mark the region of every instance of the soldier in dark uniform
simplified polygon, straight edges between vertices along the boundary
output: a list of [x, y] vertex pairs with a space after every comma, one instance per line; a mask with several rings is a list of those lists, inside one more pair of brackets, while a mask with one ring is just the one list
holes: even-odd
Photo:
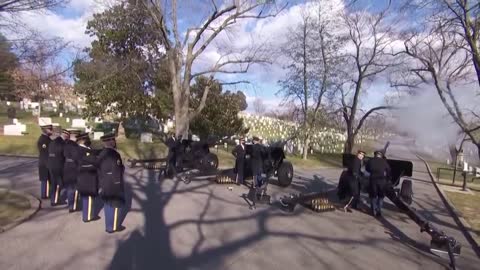
[[263, 161], [263, 157], [264, 153], [263, 147], [260, 143], [260, 139], [257, 137], [253, 137], [253, 143], [254, 143], [252, 147], [251, 160], [252, 174], [254, 178], [254, 182], [257, 186], [258, 187], [262, 186]]
[[78, 210], [81, 208], [79, 203], [80, 197], [78, 190], [76, 189], [78, 160], [77, 159], [77, 150], [79, 146], [76, 142], [76, 136], [79, 135], [79, 131], [70, 131], [70, 139], [65, 141], [64, 150], [65, 163], [64, 166], [63, 177], [64, 185], [67, 191], [67, 200], [69, 208], [69, 212], [71, 213]]
[[353, 209], [357, 209], [360, 196], [360, 178], [362, 175], [361, 169], [362, 165], [362, 161], [365, 155], [364, 151], [359, 150], [355, 158], [354, 158], [349, 166], [347, 173], [348, 173], [348, 191], [349, 189], [348, 196], [349, 200], [344, 208], [347, 212], [351, 206]]
[[177, 155], [178, 145], [179, 143], [175, 137], [175, 133], [171, 133], [169, 138], [166, 140], [166, 144], [168, 148], [167, 163], [167, 170], [169, 170], [176, 179], [176, 169]]
[[111, 233], [121, 231], [125, 229], [121, 224], [120, 214], [125, 203], [124, 184], [123, 173], [124, 175], [124, 166], [120, 155], [116, 150], [115, 134], [102, 136], [101, 139], [104, 143], [104, 147], [97, 159], [98, 174], [100, 186], [100, 194], [105, 203], [104, 209], [105, 213], [105, 218], [106, 232]]
[[387, 179], [390, 177], [391, 171], [390, 167], [386, 159], [383, 158], [383, 151], [374, 151], [374, 157], [367, 162], [366, 167], [366, 171], [370, 173], [370, 182], [369, 184], [370, 188], [371, 208], [373, 216], [381, 216], [381, 211], [383, 204], [383, 199], [385, 195], [385, 191], [387, 186]]
[[37, 148], [39, 152], [39, 179], [41, 183], [41, 188], [40, 192], [42, 200], [49, 198], [50, 188], [50, 180], [48, 166], [47, 167], [48, 161], [48, 153], [49, 145], [51, 141], [50, 135], [52, 134], [52, 130], [53, 126], [51, 125], [41, 125], [42, 133], [37, 142]]
[[243, 184], [244, 178], [244, 167], [246, 151], [245, 146], [245, 141], [243, 137], [240, 140], [239, 144], [236, 146], [232, 152], [236, 159], [235, 162], [235, 166], [234, 171], [236, 174], [236, 184], [239, 185]]
[[65, 144], [65, 140], [68, 140], [70, 136], [69, 132], [67, 130], [63, 130], [60, 135], [51, 142], [49, 146], [49, 153], [48, 166], [50, 174], [52, 184], [50, 190], [51, 206], [61, 205], [65, 203], [62, 197], [63, 179], [63, 169], [65, 161], [63, 150]]
[[90, 140], [87, 132], [77, 135], [77, 141], [78, 145], [77, 152], [77, 159], [78, 164], [77, 175], [77, 188], [82, 198], [82, 221], [87, 222], [100, 219], [98, 217], [94, 208], [95, 200], [98, 195], [98, 183], [96, 161], [96, 154], [95, 150], [90, 148], [89, 144]]

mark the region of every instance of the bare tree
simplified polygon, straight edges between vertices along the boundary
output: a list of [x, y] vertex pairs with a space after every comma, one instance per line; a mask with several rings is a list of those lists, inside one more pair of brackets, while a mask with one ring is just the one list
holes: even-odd
[[[195, 4], [200, 5], [196, 11], [208, 9], [208, 16], [203, 18], [201, 22], [189, 27], [183, 37], [179, 25], [179, 12], [186, 14], [187, 10], [191, 5], [175, 0], [168, 1], [154, 0], [139, 0], [149, 12], [153, 21], [157, 26], [162, 36], [171, 78], [174, 103], [176, 130], [176, 134], [187, 136], [190, 120], [200, 113], [204, 107], [209, 92], [209, 88], [213, 82], [214, 76], [221, 73], [228, 74], [246, 73], [253, 64], [269, 63], [269, 56], [263, 44], [254, 44], [246, 48], [236, 48], [231, 44], [227, 44], [220, 48], [221, 55], [214, 65], [200, 71], [199, 65], [195, 65], [207, 48], [214, 46], [215, 42], [221, 34], [225, 33], [234, 26], [247, 20], [263, 19], [277, 15], [285, 6], [280, 8], [272, 1], [241, 0], [229, 1], [223, 4], [216, 0]], [[203, 75], [208, 75], [210, 79], [201, 99], [199, 106], [193, 110], [190, 110], [190, 86], [194, 78]], [[229, 84], [241, 83], [245, 81], [229, 82]]]
[[316, 127], [320, 120], [319, 114], [323, 108], [324, 97], [331, 88], [336, 73], [334, 68], [339, 59], [338, 49], [341, 45], [341, 39], [338, 35], [334, 34], [336, 25], [332, 18], [342, 14], [328, 14], [332, 12], [330, 4], [326, 1], [317, 1], [315, 6], [310, 7], [302, 12], [301, 22], [296, 26], [290, 30], [287, 41], [283, 45], [281, 51], [282, 55], [287, 59], [287, 77], [283, 80], [279, 81], [281, 88], [279, 92], [283, 94], [286, 102], [293, 102], [300, 103], [302, 128], [303, 152], [303, 159], [307, 159], [311, 133]]
[[259, 115], [265, 114], [266, 108], [265, 104], [264, 104], [262, 99], [258, 98], [257, 97], [254, 101], [253, 105], [255, 113]]
[[0, 0], [0, 12], [6, 12], [13, 13], [17, 12], [37, 10], [50, 9], [70, 1], [68, 0]]
[[445, 24], [438, 22], [425, 32], [421, 33], [413, 33], [405, 37], [404, 50], [402, 53], [410, 57], [408, 62], [404, 65], [404, 70], [399, 86], [417, 89], [424, 86], [432, 86], [439, 96], [442, 103], [451, 117], [461, 130], [471, 141], [475, 145], [480, 149], [480, 140], [477, 133], [480, 128], [479, 122], [480, 116], [474, 109], [470, 108], [458, 98], [458, 94], [467, 87], [473, 89], [472, 83], [477, 83], [475, 78], [472, 82], [472, 77], [476, 77], [476, 69], [473, 61], [471, 52], [468, 48], [468, 41], [458, 36], [456, 32], [451, 30], [451, 25]]
[[377, 14], [373, 14], [364, 12], [355, 12], [344, 16], [344, 21], [348, 32], [347, 36], [349, 44], [354, 48], [345, 54], [344, 71], [346, 71], [343, 77], [347, 80], [341, 80], [338, 86], [338, 90], [342, 115], [346, 125], [347, 137], [344, 148], [344, 153], [351, 153], [355, 143], [355, 139], [367, 118], [377, 111], [390, 108], [389, 106], [382, 106], [374, 107], [365, 112], [357, 121], [360, 105], [360, 97], [365, 91], [367, 86], [367, 82], [373, 80], [379, 75], [384, 72], [393, 65], [391, 47], [393, 40], [392, 35], [391, 22], [387, 22], [388, 7], [387, 9]]
[[474, 66], [477, 82], [480, 86], [480, 5], [478, 1], [470, 0], [426, 0], [422, 1], [408, 0], [404, 0], [404, 9], [410, 11], [413, 9], [422, 10], [426, 23], [440, 31], [444, 31], [446, 28], [459, 39], [462, 39], [465, 43], [461, 45], [471, 56], [470, 60]]

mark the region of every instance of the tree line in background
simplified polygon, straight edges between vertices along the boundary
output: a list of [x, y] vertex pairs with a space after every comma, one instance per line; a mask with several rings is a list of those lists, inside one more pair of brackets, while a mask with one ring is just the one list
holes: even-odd
[[19, 14], [23, 12], [42, 12], [46, 10], [51, 10], [68, 2], [68, 0], [16, 0], [14, 1], [0, 1], [0, 26], [3, 33], [7, 33], [13, 38], [7, 39], [4, 34], [0, 33], [0, 56], [2, 60], [0, 64], [0, 99], [5, 100], [19, 100], [26, 98], [36, 101], [40, 101], [48, 97], [60, 95], [69, 86], [67, 81], [71, 65], [65, 65], [59, 61], [59, 56], [71, 45], [59, 38], [46, 36], [25, 24]]
[[[260, 100], [254, 101], [254, 109], [258, 113], [301, 123], [300, 136], [307, 148], [313, 129], [326, 124], [344, 130], [348, 136], [343, 151], [352, 153], [356, 138], [364, 129], [385, 129], [387, 125], [381, 120], [395, 102], [364, 110], [363, 99], [371, 92], [372, 82], [383, 82], [404, 93], [416, 94], [428, 87], [432, 87], [460, 131], [459, 138], [467, 138], [480, 148], [480, 140], [478, 136], [480, 115], [474, 108], [467, 108], [458, 97], [462, 91], [477, 91], [480, 84], [479, 19], [480, 7], [476, 1], [464, 0], [393, 1], [389, 0], [375, 2], [376, 10], [365, 11], [357, 1], [325, 0], [308, 1], [302, 10], [299, 22], [289, 26], [287, 38], [280, 44], [272, 44], [265, 40], [251, 40], [247, 45], [237, 43], [231, 38], [219, 38], [234, 34], [234, 28], [250, 22], [277, 17], [287, 6], [271, 1], [257, 1], [251, 0], [229, 1], [222, 4], [218, 1], [186, 3], [178, 0], [162, 1], [122, 0], [96, 16], [88, 23], [87, 31], [95, 40], [86, 52], [86, 58], [73, 62], [76, 93], [86, 95], [88, 108], [87, 116], [98, 116], [106, 113], [121, 114], [121, 118], [143, 116], [161, 118], [175, 116], [176, 135], [187, 135], [190, 131], [205, 136], [211, 133], [226, 135], [245, 132], [237, 113], [247, 107], [244, 93], [223, 91], [224, 85], [243, 85], [248, 81], [224, 81], [222, 74], [231, 75], [246, 73], [255, 65], [267, 65], [278, 59], [283, 63], [286, 74], [278, 83], [280, 95], [284, 98], [284, 111], [268, 111]], [[0, 65], [0, 87], [2, 98], [37, 93], [46, 80], [53, 83], [65, 74], [51, 59], [62, 49], [62, 43], [53, 45], [49, 39], [37, 40], [26, 34], [23, 42], [1, 39], [0, 54], [4, 60]], [[50, 8], [64, 1], [12, 1], [17, 4], [0, 4], [0, 16], [12, 15], [19, 11]], [[204, 63], [205, 54], [213, 47], [220, 57], [218, 61], [210, 65]], [[20, 27], [21, 22], [14, 22], [7, 25], [12, 28]], [[199, 16], [188, 16], [193, 9], [199, 12]]]

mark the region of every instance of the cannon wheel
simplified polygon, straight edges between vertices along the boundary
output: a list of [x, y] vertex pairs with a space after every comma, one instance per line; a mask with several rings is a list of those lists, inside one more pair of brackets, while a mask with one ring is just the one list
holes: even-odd
[[202, 167], [206, 170], [214, 170], [218, 168], [218, 163], [219, 163], [217, 155], [216, 155], [212, 153], [208, 153], [207, 155], [203, 157], [202, 162]]
[[287, 161], [283, 161], [277, 170], [278, 181], [280, 186], [285, 187], [289, 186], [291, 184], [293, 177], [293, 167], [291, 163]]
[[406, 180], [403, 180], [399, 194], [401, 199], [406, 203], [410, 206], [413, 200], [413, 188], [412, 181], [408, 179], [404, 179]]

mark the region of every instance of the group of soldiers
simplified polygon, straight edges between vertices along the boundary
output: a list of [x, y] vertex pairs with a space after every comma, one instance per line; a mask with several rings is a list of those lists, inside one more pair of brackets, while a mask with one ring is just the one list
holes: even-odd
[[[253, 143], [250, 158], [251, 162], [253, 179], [255, 184], [259, 187], [263, 185], [263, 180], [262, 175], [264, 171], [263, 157], [265, 153], [265, 149], [262, 144], [262, 140], [257, 137], [253, 137], [252, 140]], [[235, 163], [234, 172], [236, 175], [236, 184], [240, 185], [244, 184], [244, 176], [245, 160], [247, 157], [245, 142], [245, 138], [241, 137], [237, 146], [233, 149], [232, 153], [235, 158]]]
[[124, 182], [123, 178], [124, 168], [120, 154], [116, 150], [115, 134], [106, 135], [101, 137], [104, 147], [99, 150], [91, 148], [91, 141], [88, 133], [71, 130], [54, 131], [52, 125], [41, 126], [42, 133], [37, 143], [39, 154], [39, 179], [41, 183], [41, 189], [40, 193], [42, 199], [50, 199], [51, 206], [68, 205], [69, 213], [82, 211], [82, 222], [89, 222], [101, 219], [98, 215], [100, 211], [96, 206], [101, 198], [103, 202], [105, 218], [106, 232], [111, 233], [121, 231], [125, 229], [122, 225], [122, 212], [125, 203]]
[[[368, 161], [365, 165], [365, 169], [369, 174], [369, 193], [371, 214], [376, 217], [380, 217], [382, 214], [383, 201], [385, 196], [385, 192], [388, 184], [388, 180], [391, 176], [391, 169], [382, 151], [378, 150], [374, 152], [374, 157], [368, 160]], [[365, 152], [360, 150], [359, 149], [356, 156], [349, 166], [347, 173], [348, 177], [347, 187], [346, 188], [349, 200], [345, 207], [345, 209], [349, 211], [350, 207], [354, 209], [358, 209], [358, 203], [360, 199], [361, 182], [360, 179], [364, 174], [361, 169], [362, 167], [362, 161], [365, 156]]]

